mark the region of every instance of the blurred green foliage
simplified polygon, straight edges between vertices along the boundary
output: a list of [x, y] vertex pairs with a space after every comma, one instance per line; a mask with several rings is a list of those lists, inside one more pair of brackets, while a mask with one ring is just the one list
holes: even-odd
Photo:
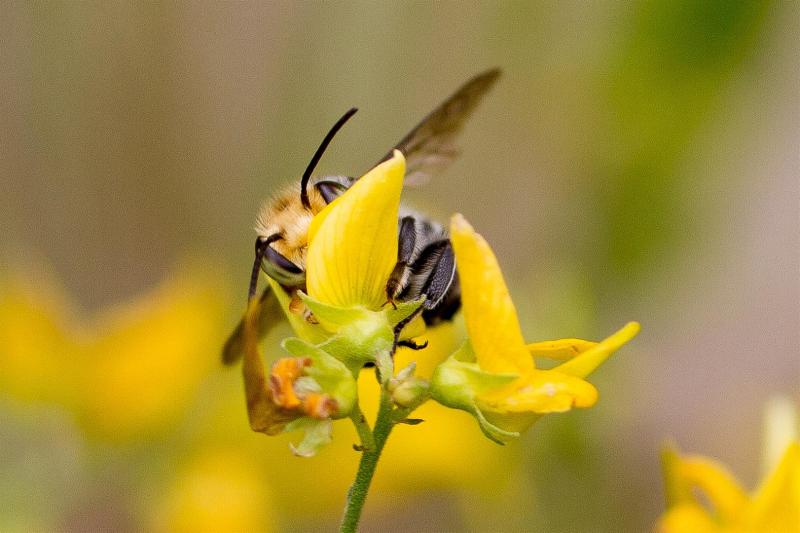
[[616, 269], [621, 280], [648, 271], [672, 249], [700, 230], [692, 224], [697, 218], [685, 202], [686, 193], [692, 190], [692, 182], [704, 178], [682, 172], [682, 165], [692, 156], [699, 131], [708, 121], [722, 111], [721, 105], [730, 85], [754, 52], [771, 10], [772, 2], [681, 1], [677, 2], [652, 0], [638, 4], [628, 32], [610, 55], [608, 68], [600, 82], [608, 100], [608, 131], [614, 131], [599, 151], [603, 155], [592, 162], [594, 171], [591, 180], [595, 187], [605, 238], [598, 240], [596, 252], [606, 260], [602, 264]]

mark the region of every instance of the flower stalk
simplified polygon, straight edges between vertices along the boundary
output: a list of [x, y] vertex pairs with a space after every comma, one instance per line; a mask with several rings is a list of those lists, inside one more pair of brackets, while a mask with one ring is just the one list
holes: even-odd
[[371, 442], [369, 447], [362, 436], [362, 453], [355, 479], [349, 490], [344, 512], [340, 528], [340, 533], [356, 533], [368, 492], [373, 477], [384, 446], [396, 422], [393, 413], [393, 405], [390, 393], [384, 388], [381, 393], [379, 409], [374, 428], [370, 435]]

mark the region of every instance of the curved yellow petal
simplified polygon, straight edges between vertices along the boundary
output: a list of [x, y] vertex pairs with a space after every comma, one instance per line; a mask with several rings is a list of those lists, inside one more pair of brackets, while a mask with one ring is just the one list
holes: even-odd
[[391, 159], [375, 167], [315, 217], [309, 230], [309, 244], [306, 261], [308, 294], [313, 298], [327, 304], [345, 308], [359, 306], [378, 310], [386, 301], [385, 286], [397, 260], [397, 228], [400, 198], [405, 170], [405, 159], [398, 150]]
[[800, 442], [793, 442], [788, 447], [778, 465], [754, 496], [745, 524], [755, 530], [761, 531], [790, 532], [800, 531]]
[[534, 362], [527, 349], [519, 326], [517, 314], [494, 253], [486, 242], [461, 215], [457, 214], [451, 218], [451, 239], [457, 261], [465, 320], [470, 340], [480, 367], [485, 371], [501, 373], [509, 372], [526, 374], [534, 370]]
[[669, 443], [662, 448], [661, 456], [661, 460], [665, 499], [668, 509], [685, 504], [697, 504], [696, 500], [690, 484], [683, 476], [681, 471], [682, 459], [678, 450], [673, 443]]
[[487, 410], [502, 413], [546, 413], [567, 411], [574, 407], [591, 407], [596, 402], [598, 395], [594, 386], [582, 379], [548, 370], [534, 370], [508, 385], [483, 395], [479, 396], [478, 400]]
[[569, 360], [597, 345], [599, 343], [580, 339], [560, 339], [558, 340], [544, 341], [528, 344], [527, 348], [531, 356], [535, 358], [540, 357], [557, 360]]
[[583, 353], [576, 357], [558, 366], [554, 369], [562, 373], [578, 377], [586, 377], [602, 364], [606, 359], [623, 345], [632, 339], [640, 331], [640, 325], [636, 322], [630, 322], [618, 331]]
[[682, 457], [679, 471], [681, 476], [689, 485], [697, 487], [705, 494], [723, 522], [729, 524], [736, 523], [741, 515], [742, 511], [748, 503], [748, 496], [725, 466], [713, 460], [698, 456]]
[[659, 521], [655, 529], [655, 533], [708, 533], [721, 532], [721, 528], [717, 525], [706, 510], [701, 506], [695, 503], [683, 503], [669, 510]]

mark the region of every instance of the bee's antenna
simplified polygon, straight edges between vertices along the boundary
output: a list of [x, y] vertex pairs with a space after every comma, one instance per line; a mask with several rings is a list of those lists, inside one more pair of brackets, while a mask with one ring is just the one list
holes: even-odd
[[301, 180], [301, 201], [303, 206], [307, 209], [311, 207], [307, 191], [307, 185], [312, 173], [328, 145], [341, 127], [356, 113], [358, 109], [354, 107], [347, 111], [333, 126], [327, 134], [313, 156], [304, 173]]
[[256, 294], [259, 272], [264, 255], [269, 244], [281, 238], [280, 234], [274, 234], [265, 239], [258, 237], [255, 243], [255, 259], [252, 271], [248, 295], [248, 304]]

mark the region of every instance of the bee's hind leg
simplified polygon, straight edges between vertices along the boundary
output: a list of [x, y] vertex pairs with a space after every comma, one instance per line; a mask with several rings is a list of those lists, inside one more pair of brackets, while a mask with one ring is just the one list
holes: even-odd
[[[442, 239], [431, 244], [422, 251], [410, 267], [413, 276], [420, 276], [423, 280], [420, 286], [420, 292], [416, 295], [408, 295], [410, 299], [424, 295], [426, 299], [422, 306], [414, 313], [396, 326], [394, 332], [394, 349], [403, 345], [399, 339], [402, 329], [415, 318], [421, 312], [435, 308], [441, 302], [448, 292], [455, 278], [455, 259], [450, 239]], [[427, 346], [427, 342], [419, 346], [411, 341], [418, 350]]]
[[425, 276], [424, 281], [421, 285], [420, 294], [426, 297], [423, 307], [427, 310], [437, 307], [448, 292], [455, 279], [455, 258], [450, 239], [443, 239], [432, 244], [422, 251], [412, 267], [413, 274]]
[[407, 285], [410, 273], [410, 266], [416, 242], [416, 231], [414, 218], [409, 215], [401, 219], [399, 227], [398, 244], [398, 257], [397, 262], [390, 276], [386, 286], [387, 303], [389, 303], [396, 309], [395, 300]]

